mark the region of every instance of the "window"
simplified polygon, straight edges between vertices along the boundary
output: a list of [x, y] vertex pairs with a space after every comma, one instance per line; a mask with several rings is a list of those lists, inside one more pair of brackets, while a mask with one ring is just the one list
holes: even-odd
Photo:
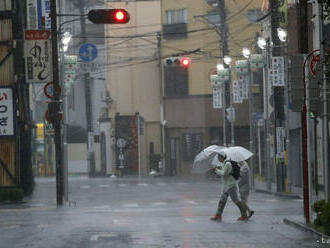
[[191, 134], [187, 133], [189, 134], [183, 134], [182, 141], [183, 139], [183, 160], [186, 161], [193, 161], [195, 157], [203, 148], [202, 133], [195, 133]]
[[185, 9], [179, 9], [175, 10], [167, 10], [166, 13], [167, 20], [167, 24], [168, 24], [187, 23], [187, 10]]

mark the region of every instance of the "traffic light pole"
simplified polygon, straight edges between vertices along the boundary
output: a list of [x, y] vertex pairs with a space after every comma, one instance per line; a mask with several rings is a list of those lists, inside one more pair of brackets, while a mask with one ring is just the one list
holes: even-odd
[[[88, 168], [89, 172], [88, 173], [89, 177], [94, 177], [95, 175], [95, 163], [94, 142], [94, 134], [93, 130], [92, 113], [91, 88], [90, 90], [91, 79], [89, 73], [85, 73], [83, 77], [84, 84], [85, 88], [85, 94], [86, 110], [87, 130], [88, 134], [87, 147], [87, 154]], [[86, 32], [85, 21], [84, 13], [85, 5], [86, 1], [84, 0], [82, 5], [81, 3], [80, 5], [80, 9], [81, 17], [80, 22], [81, 28], [81, 32], [83, 39], [83, 43], [87, 42], [85, 36]]]
[[[54, 138], [55, 146], [56, 170], [56, 198], [57, 206], [63, 206], [64, 184], [64, 179], [63, 175], [64, 169], [63, 170], [62, 151], [62, 147], [61, 126], [61, 122], [59, 118], [53, 122], [55, 133], [55, 140]], [[53, 81], [54, 89], [56, 89], [59, 87], [59, 78], [58, 55], [57, 29], [56, 0], [51, 0], [50, 3], [51, 30], [52, 44], [52, 52], [53, 74]], [[53, 113], [48, 113], [51, 115], [56, 116], [60, 110], [60, 91], [54, 90], [54, 99], [51, 100], [56, 103], [52, 109]]]

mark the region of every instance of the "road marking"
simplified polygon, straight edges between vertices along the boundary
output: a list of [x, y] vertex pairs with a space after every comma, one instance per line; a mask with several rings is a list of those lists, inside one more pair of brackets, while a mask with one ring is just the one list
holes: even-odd
[[128, 186], [128, 184], [118, 184], [119, 187], [124, 187]]
[[166, 183], [160, 182], [156, 184], [162, 186], [167, 185], [167, 183]]
[[198, 204], [194, 201], [184, 201], [184, 203], [195, 205], [196, 205]]
[[109, 233], [105, 233], [103, 234], [95, 234], [91, 236], [90, 240], [93, 241], [98, 241], [99, 238], [112, 238], [117, 236], [117, 234]]
[[169, 204], [165, 202], [164, 202], [155, 202], [151, 204], [154, 206], [165, 206]]
[[95, 209], [109, 209], [110, 208], [109, 205], [105, 205], [103, 206], [98, 206], [92, 207]]
[[194, 219], [190, 218], [185, 218], [185, 220], [184, 218], [185, 222], [190, 223], [196, 223], [196, 221]]
[[87, 185], [83, 185], [79, 187], [81, 188], [79, 189], [89, 189], [91, 187]]
[[96, 187], [103, 188], [109, 188], [111, 186], [109, 185], [99, 185]]
[[278, 202], [280, 200], [274, 199], [266, 199], [267, 202]]
[[145, 183], [140, 183], [136, 185], [140, 186], [144, 186], [145, 187], [149, 185]]
[[139, 207], [139, 204], [137, 203], [126, 203], [128, 204], [123, 204], [124, 207], [132, 208], [137, 207]]
[[126, 225], [130, 223], [130, 221], [129, 220], [121, 219], [114, 219], [113, 222], [114, 224], [119, 225]]
[[45, 224], [41, 224], [36, 227], [41, 228], [46, 228], [50, 226]]

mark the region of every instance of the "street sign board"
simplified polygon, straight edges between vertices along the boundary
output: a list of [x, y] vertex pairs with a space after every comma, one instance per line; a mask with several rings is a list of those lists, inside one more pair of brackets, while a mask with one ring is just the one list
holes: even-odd
[[237, 80], [234, 80], [233, 83], [233, 103], [242, 103], [241, 91], [239, 84]]
[[247, 74], [249, 71], [249, 62], [246, 60], [237, 60], [235, 63], [235, 68], [237, 73], [242, 74]]
[[220, 88], [213, 88], [213, 108], [218, 109], [223, 107], [222, 104], [222, 89]]
[[10, 87], [5, 86], [1, 86], [0, 89], [0, 138], [15, 138], [16, 134], [16, 108], [15, 101], [13, 93], [13, 89]]
[[285, 139], [285, 128], [283, 127], [276, 127], [276, 148], [277, 154], [276, 152], [276, 157], [279, 158], [283, 159], [285, 154], [285, 143], [284, 145]]
[[228, 108], [226, 110], [226, 117], [229, 122], [234, 122], [235, 120], [235, 109], [232, 107]]
[[24, 52], [26, 73], [26, 82], [31, 83], [46, 83], [52, 81], [52, 56], [50, 38], [50, 30], [25, 30]]
[[74, 78], [76, 73], [77, 61], [77, 56], [64, 56], [63, 60], [64, 68], [64, 85], [66, 89], [70, 88], [73, 84], [74, 82]]
[[127, 142], [126, 141], [125, 139], [121, 138], [119, 138], [116, 143], [117, 147], [122, 148], [124, 148], [125, 147]]
[[97, 57], [98, 53], [97, 47], [93, 44], [89, 43], [84, 43], [84, 44], [80, 46], [79, 51], [79, 56], [82, 60], [86, 62], [90, 62], [94, 60]]
[[211, 87], [214, 88], [221, 87], [222, 84], [221, 83], [220, 77], [217, 75], [210, 75]]
[[273, 85], [274, 87], [285, 86], [285, 80], [284, 61], [284, 57], [282, 56], [277, 56], [272, 58], [272, 62], [273, 80]]
[[250, 56], [250, 60], [251, 70], [253, 71], [257, 71], [259, 69], [263, 68], [264, 64], [264, 58], [262, 54], [253, 54]]
[[229, 80], [229, 78], [230, 72], [228, 68], [226, 68], [218, 70], [218, 76], [220, 80], [221, 81], [223, 82]]

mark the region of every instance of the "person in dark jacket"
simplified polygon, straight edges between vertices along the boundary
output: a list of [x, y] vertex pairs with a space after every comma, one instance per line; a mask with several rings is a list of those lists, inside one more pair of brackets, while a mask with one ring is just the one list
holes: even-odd
[[240, 168], [240, 179], [238, 184], [240, 193], [241, 201], [248, 214], [248, 218], [250, 218], [254, 213], [254, 211], [250, 209], [248, 205], [247, 204], [248, 199], [250, 190], [250, 178], [249, 180], [250, 172], [249, 174], [250, 170], [248, 164], [246, 161], [241, 161], [243, 162], [239, 162]]

